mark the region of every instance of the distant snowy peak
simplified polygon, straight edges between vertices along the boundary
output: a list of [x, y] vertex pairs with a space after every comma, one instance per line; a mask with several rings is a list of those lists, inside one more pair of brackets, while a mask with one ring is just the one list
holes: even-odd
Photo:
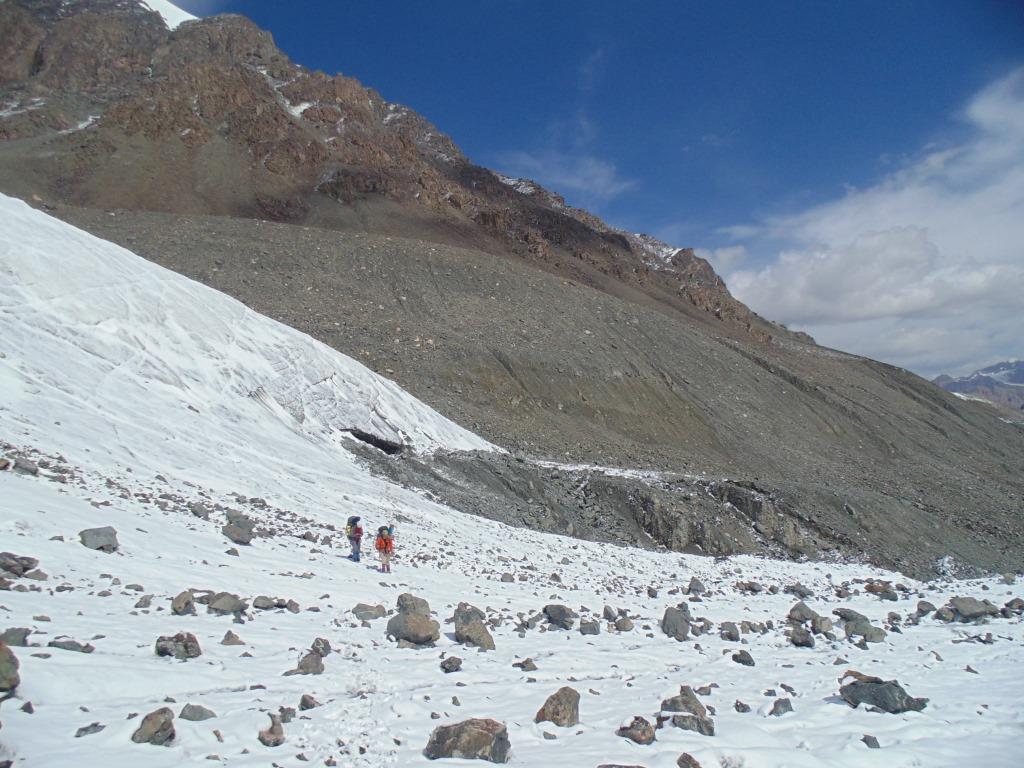
[[944, 374], [932, 380], [937, 385], [965, 399], [982, 400], [1017, 409], [1024, 409], [1024, 361], [1011, 359], [978, 370], [966, 376], [955, 378]]
[[160, 14], [169, 29], [174, 30], [181, 24], [187, 21], [197, 20], [197, 17], [181, 9], [167, 0], [139, 0], [140, 5]]

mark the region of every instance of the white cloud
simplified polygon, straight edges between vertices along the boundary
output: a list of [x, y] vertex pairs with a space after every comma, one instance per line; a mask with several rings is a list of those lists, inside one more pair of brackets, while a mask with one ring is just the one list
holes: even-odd
[[634, 186], [636, 182], [622, 177], [614, 164], [590, 154], [547, 149], [535, 153], [520, 151], [506, 153], [497, 158], [502, 172], [514, 176], [530, 178], [553, 190], [570, 198], [578, 205], [597, 204], [604, 203]]
[[736, 245], [713, 249], [699, 248], [694, 249], [696, 255], [708, 261], [717, 273], [724, 274], [734, 270], [747, 259], [748, 251], [744, 245]]
[[1024, 71], [1020, 68], [974, 96], [962, 116], [971, 134], [967, 139], [941, 148], [927, 147], [918, 157], [871, 188], [849, 191], [844, 197], [797, 213], [731, 229], [735, 234], [789, 243], [766, 267], [736, 271], [727, 280], [736, 295], [762, 314], [813, 333], [821, 342], [899, 364], [929, 375], [943, 371], [956, 372], [1024, 353]]

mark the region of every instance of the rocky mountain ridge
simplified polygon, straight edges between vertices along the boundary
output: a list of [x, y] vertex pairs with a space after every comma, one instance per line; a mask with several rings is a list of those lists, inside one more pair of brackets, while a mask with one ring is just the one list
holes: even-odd
[[230, 215], [350, 230], [384, 231], [515, 256], [547, 270], [617, 294], [630, 289], [671, 310], [726, 321], [727, 329], [763, 340], [786, 331], [760, 319], [732, 297], [710, 265], [689, 249], [673, 248], [650, 237], [621, 232], [529, 180], [511, 179], [471, 163], [451, 140], [416, 112], [387, 100], [349, 76], [331, 76], [296, 65], [275, 46], [271, 36], [243, 17], [227, 15], [187, 22], [170, 31], [159, 15], [130, 0], [20, 0], [0, 6], [0, 104], [1, 167], [11, 172], [5, 190], [94, 207]]

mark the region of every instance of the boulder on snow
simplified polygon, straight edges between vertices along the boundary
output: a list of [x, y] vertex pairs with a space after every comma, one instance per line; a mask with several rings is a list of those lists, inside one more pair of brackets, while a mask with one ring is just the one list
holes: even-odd
[[14, 691], [20, 683], [19, 668], [19, 661], [13, 652], [6, 643], [0, 641], [0, 692], [5, 692]]
[[397, 600], [397, 609], [400, 614], [417, 615], [429, 617], [431, 611], [428, 603], [425, 599], [415, 596], [410, 593], [402, 593]]
[[225, 592], [221, 592], [210, 595], [207, 605], [207, 612], [221, 615], [238, 614], [242, 613], [248, 609], [248, 603], [237, 595]]
[[638, 744], [644, 745], [648, 745], [654, 742], [655, 738], [655, 728], [647, 719], [641, 716], [634, 716], [628, 724], [624, 725], [617, 729], [616, 735], [630, 740]]
[[191, 721], [202, 721], [216, 717], [216, 713], [204, 706], [187, 703], [178, 715], [179, 719]]
[[39, 561], [35, 558], [19, 555], [9, 552], [0, 552], [0, 570], [15, 577], [20, 577], [33, 570], [38, 566]]
[[549, 624], [564, 630], [572, 630], [577, 614], [566, 606], [559, 604], [548, 604], [543, 609], [543, 613]]
[[188, 615], [194, 615], [196, 612], [194, 594], [189, 590], [185, 590], [180, 593], [171, 600], [171, 611], [173, 615], [181, 616]]
[[230, 630], [228, 630], [220, 643], [222, 645], [231, 646], [246, 645], [237, 634]]
[[160, 636], [155, 643], [155, 655], [160, 656], [170, 656], [180, 660], [195, 658], [201, 655], [201, 649], [195, 636], [191, 633], [180, 632], [173, 636]]
[[1000, 615], [999, 608], [987, 600], [980, 600], [970, 597], [953, 597], [949, 602], [949, 606], [954, 612], [958, 620], [963, 623], [978, 621], [987, 617]]
[[453, 673], [461, 670], [463, 661], [460, 657], [454, 656], [449, 656], [442, 661], [440, 665], [441, 670], [447, 674]]
[[508, 761], [510, 746], [506, 726], [494, 720], [473, 718], [456, 724], [436, 727], [432, 733], [423, 754], [428, 759], [433, 760], [447, 758], [472, 759], [488, 761], [494, 763], [504, 763]]
[[30, 628], [9, 628], [0, 634], [0, 643], [10, 646], [19, 647], [24, 647], [28, 645], [27, 640], [32, 631]]
[[108, 526], [86, 529], [79, 532], [80, 543], [87, 548], [107, 553], [111, 553], [118, 550], [119, 546], [116, 530], [112, 527]]
[[278, 714], [270, 713], [271, 725], [267, 728], [259, 731], [258, 738], [261, 743], [269, 747], [277, 747], [284, 743], [285, 739], [281, 718]]
[[582, 620], [580, 623], [579, 632], [583, 635], [600, 635], [600, 623], [596, 620]]
[[482, 650], [495, 650], [494, 639], [484, 623], [484, 613], [468, 603], [460, 602], [453, 615], [456, 642], [480, 648]]
[[175, 739], [175, 731], [173, 723], [174, 716], [172, 711], [165, 706], [146, 715], [140, 725], [132, 735], [131, 740], [136, 743], [147, 743], [155, 745], [168, 745]]
[[678, 641], [685, 641], [689, 636], [691, 619], [688, 608], [684, 603], [676, 607], [667, 607], [661, 621], [661, 627], [663, 632], [670, 637]]
[[922, 711], [926, 706], [928, 699], [911, 697], [896, 680], [884, 681], [879, 678], [865, 675], [851, 671], [844, 674], [840, 682], [850, 676], [855, 677], [854, 681], [841, 686], [839, 694], [850, 706], [855, 708], [861, 704], [876, 707], [882, 711], [895, 714], [910, 711]]
[[440, 637], [440, 626], [438, 622], [424, 615], [416, 614], [399, 613], [392, 617], [388, 622], [386, 631], [387, 635], [397, 641], [401, 645], [416, 647], [432, 646]]
[[550, 722], [562, 727], [568, 727], [579, 723], [579, 708], [580, 694], [571, 687], [565, 686], [550, 695], [535, 716], [534, 723]]
[[251, 519], [242, 513], [234, 510], [229, 510], [226, 514], [227, 518], [227, 522], [222, 528], [222, 533], [230, 540], [234, 543], [242, 545], [249, 545], [254, 537], [254, 532], [255, 522]]
[[321, 706], [320, 702], [311, 695], [307, 693], [302, 695], [300, 699], [299, 706], [299, 711], [306, 711]]
[[370, 621], [384, 617], [387, 612], [383, 605], [371, 605], [360, 603], [351, 608], [352, 613], [361, 621]]
[[322, 674], [325, 668], [322, 655], [314, 650], [310, 650], [299, 661], [296, 668], [285, 672], [283, 676], [302, 675], [317, 675]]

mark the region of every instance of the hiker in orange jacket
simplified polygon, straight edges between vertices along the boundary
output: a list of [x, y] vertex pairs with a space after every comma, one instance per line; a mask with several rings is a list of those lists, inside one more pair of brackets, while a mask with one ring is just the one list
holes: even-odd
[[382, 526], [378, 529], [378, 533], [375, 542], [375, 546], [380, 558], [380, 573], [391, 573], [390, 561], [394, 549], [394, 542], [392, 532], [393, 529], [389, 526]]

